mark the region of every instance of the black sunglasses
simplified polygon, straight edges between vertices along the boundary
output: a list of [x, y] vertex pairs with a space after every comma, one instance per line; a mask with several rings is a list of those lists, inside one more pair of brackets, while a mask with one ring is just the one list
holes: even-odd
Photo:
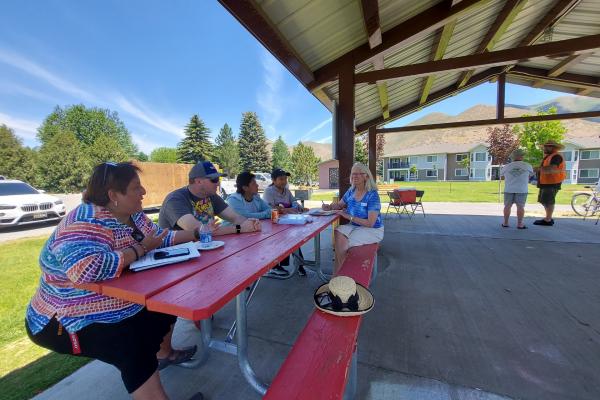
[[110, 167], [117, 167], [118, 164], [114, 162], [105, 162], [104, 165], [104, 170], [102, 183], [103, 187], [106, 183], [106, 179], [109, 168]]
[[342, 302], [339, 296], [332, 294], [328, 292], [324, 292], [319, 294], [315, 296], [316, 300], [320, 307], [334, 310], [335, 311], [340, 311], [344, 308], [347, 308], [351, 311], [356, 311], [359, 309], [359, 305], [358, 301], [359, 299], [358, 292], [349, 297], [348, 301], [346, 303]]
[[219, 183], [220, 179], [219, 177], [214, 177], [216, 178], [210, 178], [210, 181], [213, 183]]

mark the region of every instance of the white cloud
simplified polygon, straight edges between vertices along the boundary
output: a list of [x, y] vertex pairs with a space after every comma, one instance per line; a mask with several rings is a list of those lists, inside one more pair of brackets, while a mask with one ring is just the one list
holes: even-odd
[[184, 135], [182, 125], [177, 124], [155, 114], [149, 111], [139, 104], [135, 104], [121, 95], [117, 95], [115, 102], [117, 106], [127, 113], [144, 122], [162, 131], [170, 133], [179, 137], [183, 137]]
[[38, 78], [48, 84], [56, 88], [65, 93], [77, 98], [92, 102], [97, 102], [96, 96], [95, 96], [85, 90], [80, 88], [74, 84], [52, 73], [34, 62], [27, 59], [17, 54], [8, 51], [4, 49], [0, 49], [0, 62], [4, 63]]
[[302, 136], [300, 140], [303, 141], [307, 140], [311, 137], [310, 136], [319, 131], [324, 127], [327, 125], [331, 123], [332, 119], [333, 118], [329, 117], [312, 128], [306, 133]]
[[9, 82], [2, 82], [0, 85], [0, 92], [10, 94], [14, 94], [36, 99], [49, 103], [55, 104], [57, 99], [53, 97], [41, 92], [34, 90], [30, 88], [19, 85]]
[[137, 145], [140, 150], [149, 156], [152, 151], [156, 148], [166, 146], [160, 143], [149, 141], [145, 135], [132, 134], [132, 138], [133, 142]]
[[[117, 108], [134, 117], [157, 129], [174, 135], [178, 137], [183, 137], [183, 130], [182, 126], [152, 112], [148, 108], [141, 105], [139, 101], [130, 100], [119, 94], [115, 96], [110, 96], [107, 94], [96, 96], [85, 90], [53, 73], [30, 60], [15, 53], [0, 48], [0, 63], [4, 63], [27, 73], [39, 79], [64, 93], [69, 95], [79, 100], [83, 100], [97, 106], [108, 107], [112, 109]], [[5, 85], [5, 90], [10, 90], [34, 98], [48, 100], [50, 97], [43, 94], [17, 85], [12, 84], [10, 85]]]
[[16, 135], [24, 139], [36, 139], [37, 129], [40, 125], [40, 121], [36, 121], [18, 118], [2, 113], [0, 113], [0, 124], [5, 124], [10, 128], [14, 130]]
[[264, 119], [263, 124], [268, 135], [272, 135], [276, 134], [277, 130], [276, 126], [280, 119], [283, 113], [281, 88], [283, 83], [284, 73], [283, 67], [280, 64], [268, 51], [264, 50], [261, 56], [261, 62], [263, 69], [263, 82], [257, 94], [257, 102], [264, 112]]

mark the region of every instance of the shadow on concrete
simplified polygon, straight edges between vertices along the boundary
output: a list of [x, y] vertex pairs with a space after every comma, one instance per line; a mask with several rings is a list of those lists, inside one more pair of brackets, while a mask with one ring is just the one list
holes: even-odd
[[[374, 309], [364, 317], [359, 340], [359, 378], [358, 399], [453, 400], [543, 399], [548, 400], [561, 399], [595, 400], [600, 398], [600, 382], [597, 378], [597, 367], [600, 363], [599, 238], [600, 227], [584, 221], [571, 219], [558, 220], [553, 228], [532, 226], [524, 231], [500, 228], [500, 218], [489, 216], [429, 215], [409, 219], [405, 217], [385, 220], [386, 232], [379, 255], [379, 275], [372, 288], [376, 301]], [[250, 357], [259, 376], [266, 381], [272, 379], [313, 310], [312, 294], [321, 281], [311, 272], [306, 278], [296, 277], [287, 281], [262, 280], [249, 309]], [[210, 399], [260, 399], [242, 379], [234, 357], [214, 352], [207, 364], [195, 371], [171, 366], [160, 374], [172, 399], [186, 399], [199, 389]], [[94, 361], [38, 397], [42, 399], [128, 399], [116, 369]], [[177, 326], [176, 339], [178, 345], [197, 342], [198, 331], [190, 322], [182, 321]], [[218, 333], [224, 333], [234, 318], [234, 308], [230, 303], [214, 318]], [[331, 266], [331, 232], [322, 235], [323, 259]], [[312, 249], [307, 245], [303, 251], [310, 258]]]

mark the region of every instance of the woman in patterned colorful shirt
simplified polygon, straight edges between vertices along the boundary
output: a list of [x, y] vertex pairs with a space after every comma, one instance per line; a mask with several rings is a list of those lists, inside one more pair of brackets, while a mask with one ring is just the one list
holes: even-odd
[[351, 170], [351, 186], [339, 202], [328, 205], [323, 205], [323, 210], [339, 210], [340, 217], [350, 220], [349, 224], [337, 226], [335, 233], [335, 250], [336, 256], [334, 268], [334, 273], [337, 273], [345, 258], [349, 248], [366, 244], [378, 243], [383, 239], [384, 231], [380, 213], [381, 205], [375, 181], [368, 167], [361, 163], [355, 163]]
[[[158, 358], [171, 359], [177, 352], [170, 347], [170, 332], [175, 321], [174, 316], [151, 312], [141, 305], [95, 293], [75, 286], [77, 284], [89, 283], [118, 277], [130, 264], [155, 248], [196, 240], [198, 232], [190, 231], [171, 232], [161, 229], [142, 212], [142, 201], [145, 191], [138, 176], [139, 168], [129, 163], [104, 163], [95, 168], [83, 197], [83, 202], [62, 220], [43, 247], [39, 260], [42, 273], [39, 286], [27, 309], [26, 320], [27, 332], [32, 341], [41, 346], [60, 353], [84, 356], [98, 359], [113, 365], [119, 369], [127, 391], [136, 399], [167, 399], [158, 375]], [[201, 393], [194, 398], [201, 399]]]

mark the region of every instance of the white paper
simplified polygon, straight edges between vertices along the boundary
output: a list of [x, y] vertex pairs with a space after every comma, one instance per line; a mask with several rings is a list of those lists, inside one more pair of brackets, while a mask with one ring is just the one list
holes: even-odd
[[[200, 253], [193, 242], [189, 242], [180, 244], [173, 246], [161, 248], [149, 251], [149, 252], [137, 261], [133, 262], [130, 266], [131, 271], [139, 271], [184, 261], [194, 258], [199, 257]], [[154, 254], [157, 251], [167, 251], [181, 248], [185, 248], [189, 249], [189, 254], [164, 259], [154, 260]]]
[[327, 211], [320, 208], [312, 208], [314, 209], [310, 209], [308, 213], [309, 215], [324, 216], [332, 215], [336, 213], [338, 211], [336, 210], [327, 210]]

